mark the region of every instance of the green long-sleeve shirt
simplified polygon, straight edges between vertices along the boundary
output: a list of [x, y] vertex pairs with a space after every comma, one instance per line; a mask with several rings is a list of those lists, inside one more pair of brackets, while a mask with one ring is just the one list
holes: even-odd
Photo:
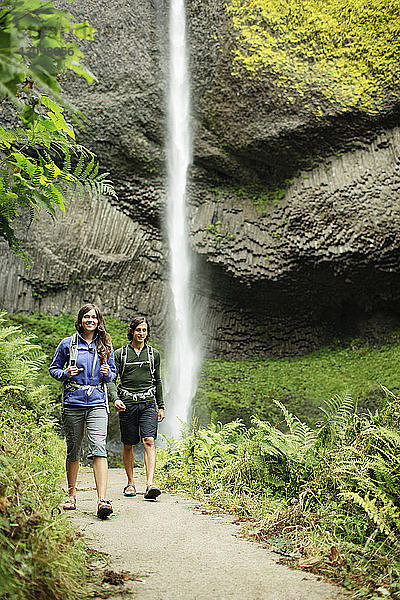
[[[131, 344], [128, 344], [126, 362], [124, 372], [121, 378], [122, 356], [122, 348], [117, 349], [114, 354], [117, 376], [120, 380], [120, 386], [132, 393], [143, 393], [153, 386], [156, 388], [155, 397], [158, 408], [164, 408], [162, 385], [160, 373], [160, 356], [158, 351], [153, 348], [154, 358], [154, 382], [151, 373], [147, 345], [145, 345], [138, 356]], [[116, 384], [116, 380], [108, 384], [109, 399], [113, 402], [118, 398], [118, 393]], [[124, 399], [124, 403], [130, 402]]]

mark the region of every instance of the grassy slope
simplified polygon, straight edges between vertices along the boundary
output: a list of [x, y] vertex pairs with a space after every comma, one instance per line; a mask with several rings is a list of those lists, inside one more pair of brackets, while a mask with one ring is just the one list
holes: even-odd
[[315, 423], [321, 415], [318, 409], [322, 402], [338, 394], [348, 394], [363, 407], [373, 407], [380, 395], [380, 385], [395, 389], [399, 384], [398, 366], [400, 359], [400, 345], [397, 340], [378, 347], [374, 347], [365, 343], [352, 343], [347, 347], [327, 347], [304, 356], [289, 358], [235, 361], [209, 360], [205, 362], [195, 404], [201, 422], [206, 422], [209, 415], [215, 410], [218, 419], [225, 422], [240, 418], [249, 423], [252, 414], [276, 423], [283, 419], [279, 409], [272, 403], [273, 398], [279, 400], [300, 418], [310, 423]]

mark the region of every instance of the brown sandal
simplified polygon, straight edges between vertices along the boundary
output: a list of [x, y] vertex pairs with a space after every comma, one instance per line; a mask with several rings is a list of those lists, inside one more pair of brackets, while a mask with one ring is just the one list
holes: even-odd
[[133, 497], [137, 494], [135, 486], [131, 484], [128, 484], [128, 485], [124, 487], [123, 492], [124, 496], [129, 497]]
[[64, 502], [62, 507], [64, 511], [76, 510], [76, 498], [70, 497], [69, 499]]

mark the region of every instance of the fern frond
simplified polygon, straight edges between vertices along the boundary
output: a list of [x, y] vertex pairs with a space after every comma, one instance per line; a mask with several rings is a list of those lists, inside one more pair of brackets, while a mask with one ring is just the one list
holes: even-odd
[[11, 391], [18, 391], [20, 392], [25, 391], [26, 388], [24, 386], [12, 385], [8, 385], [0, 387], [0, 395], [3, 395]]
[[330, 422], [335, 421], [337, 422], [342, 421], [347, 421], [354, 412], [355, 403], [351, 397], [347, 395], [342, 396], [338, 394], [332, 398], [325, 401], [323, 405], [318, 408], [325, 414], [325, 419]]
[[[89, 176], [89, 179], [95, 179], [97, 177], [99, 168], [99, 162], [97, 162], [95, 166], [95, 167], [92, 172]], [[108, 176], [108, 173], [107, 174]]]
[[[374, 490], [374, 494], [378, 500], [379, 499], [382, 504], [382, 512], [391, 520], [398, 530], [398, 534], [400, 533], [400, 511], [398, 507], [386, 493], [380, 488], [377, 486]], [[397, 535], [399, 542], [400, 544], [399, 536]]]
[[383, 391], [388, 398], [397, 399], [398, 396], [392, 392], [392, 391], [385, 387], [385, 386], [382, 385], [380, 386]]
[[95, 163], [94, 156], [92, 156], [90, 161], [86, 166], [85, 170], [83, 172], [80, 177], [81, 180], [84, 180], [88, 179], [89, 176], [92, 171], [93, 171]]
[[[8, 327], [1, 326], [0, 329], [0, 342], [6, 340], [13, 335], [17, 333], [21, 333], [22, 329], [21, 330], [21, 326], [16, 325], [18, 326], [6, 326]], [[0, 313], [0, 326], [3, 321], [4, 324], [4, 313]]]
[[[93, 197], [94, 196], [100, 197], [103, 196], [112, 196], [117, 198], [117, 195], [111, 181], [103, 179], [101, 181], [97, 178], [93, 180], [85, 180], [85, 187], [88, 194]], [[103, 175], [109, 175], [108, 174]]]
[[82, 200], [85, 198], [85, 188], [84, 184], [80, 181], [77, 181], [75, 185], [75, 190], [78, 197]]
[[68, 147], [64, 150], [63, 165], [63, 171], [70, 173], [71, 169], [71, 155]]
[[84, 166], [84, 159], [85, 157], [83, 152], [81, 152], [76, 166], [73, 172], [74, 177], [79, 178], [83, 170]]
[[398, 540], [390, 526], [391, 514], [395, 514], [395, 518], [399, 520], [400, 516], [396, 508], [390, 501], [389, 499], [385, 498], [384, 503], [385, 501], [384, 507], [377, 507], [376, 498], [371, 499], [368, 495], [364, 498], [355, 492], [343, 492], [341, 496], [352, 501], [363, 509], [381, 533], [386, 534], [392, 543], [399, 544]]
[[278, 407], [279, 407], [282, 412], [284, 416], [285, 421], [288, 427], [290, 432], [293, 434], [295, 431], [295, 421], [296, 417], [293, 416], [282, 403], [277, 400], [273, 400], [273, 403]]
[[381, 426], [378, 426], [371, 431], [371, 439], [376, 443], [378, 448], [382, 448], [382, 445], [386, 445], [389, 444], [394, 447], [400, 449], [400, 431]]
[[347, 396], [336, 395], [329, 400], [325, 401], [323, 405], [319, 407], [324, 414], [324, 419], [317, 424], [318, 429], [317, 434], [317, 442], [323, 446], [328, 446], [335, 443], [343, 444], [348, 431], [355, 418], [355, 404], [351, 397]]
[[99, 182], [104, 181], [102, 180], [106, 179], [109, 174], [108, 172], [105, 172], [101, 174], [96, 177], [96, 181]]
[[312, 446], [315, 442], [317, 438], [316, 433], [308, 426], [304, 423], [296, 416], [290, 413], [287, 409], [282, 403], [277, 400], [273, 400], [274, 404], [279, 407], [282, 412], [284, 416], [285, 421], [288, 427], [290, 432], [298, 444], [306, 446]]

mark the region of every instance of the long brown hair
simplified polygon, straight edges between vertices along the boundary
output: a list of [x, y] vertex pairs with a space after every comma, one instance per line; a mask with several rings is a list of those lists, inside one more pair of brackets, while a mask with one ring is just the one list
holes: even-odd
[[92, 310], [95, 311], [98, 322], [96, 331], [97, 335], [96, 341], [97, 351], [101, 364], [106, 363], [111, 353], [111, 338], [107, 332], [103, 316], [99, 308], [93, 304], [85, 304], [79, 310], [75, 324], [75, 328], [81, 335], [83, 331], [82, 323], [82, 319], [84, 315]]

